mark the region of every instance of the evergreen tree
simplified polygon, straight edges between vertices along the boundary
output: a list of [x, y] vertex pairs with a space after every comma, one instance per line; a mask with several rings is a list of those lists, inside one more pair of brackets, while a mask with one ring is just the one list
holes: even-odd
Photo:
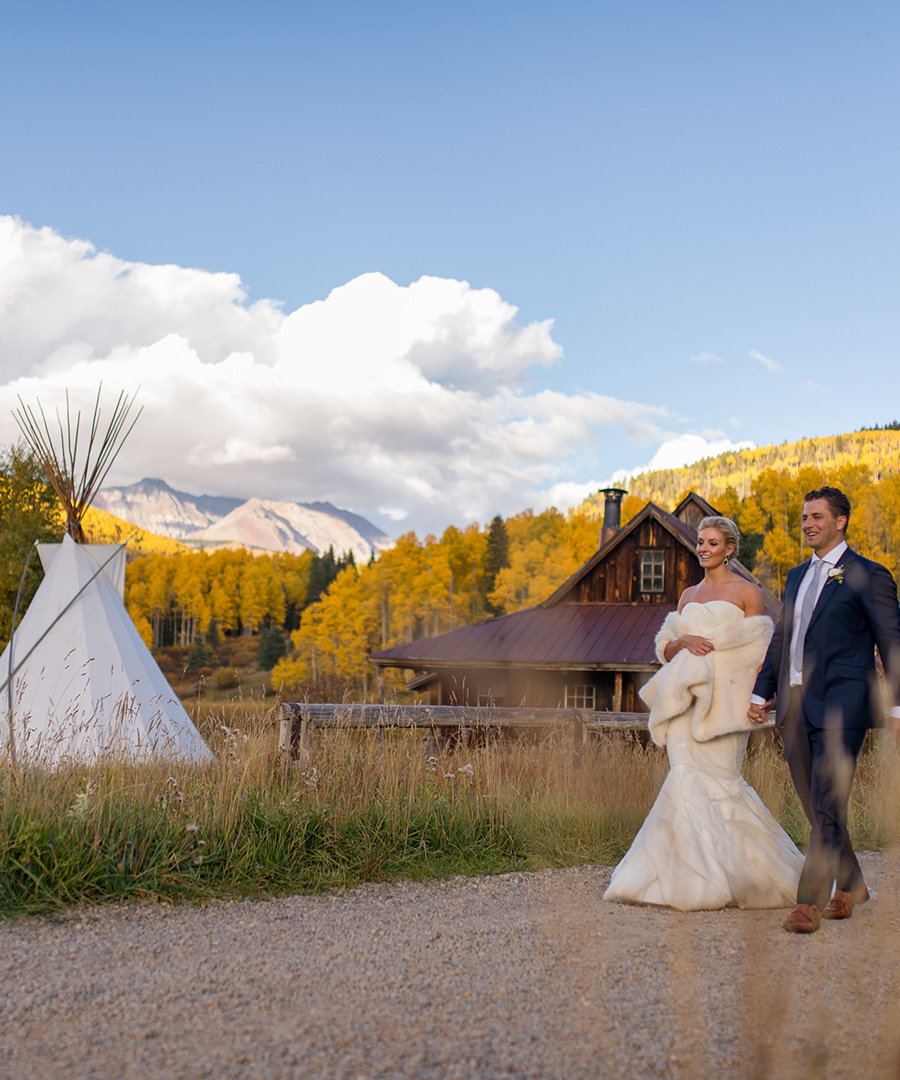
[[506, 523], [498, 513], [491, 521], [488, 532], [487, 549], [485, 559], [485, 575], [483, 588], [485, 597], [485, 607], [491, 614], [497, 615], [503, 611], [488, 599], [495, 587], [497, 577], [501, 570], [510, 566], [509, 538]]
[[287, 654], [287, 644], [283, 635], [277, 627], [271, 626], [261, 633], [256, 660], [257, 666], [260, 670], [270, 671], [278, 661]]
[[873, 425], [859, 429], [858, 430], [859, 432], [872, 431], [893, 431], [900, 430], [900, 421], [895, 420], [895, 421], [881, 425]]
[[330, 546], [323, 556], [313, 556], [313, 561], [310, 573], [306, 602], [303, 607], [309, 606], [319, 601], [344, 568], [357, 566], [352, 551], [348, 551], [345, 555], [338, 559], [335, 555], [333, 546]]
[[198, 638], [190, 649], [186, 665], [186, 671], [191, 674], [195, 674], [205, 668], [211, 667], [213, 658], [209, 648], [206, 643], [202, 638]]
[[323, 556], [314, 556], [310, 574], [309, 585], [306, 602], [306, 606], [316, 603], [326, 591], [337, 575], [337, 566], [333, 546], [330, 546]]

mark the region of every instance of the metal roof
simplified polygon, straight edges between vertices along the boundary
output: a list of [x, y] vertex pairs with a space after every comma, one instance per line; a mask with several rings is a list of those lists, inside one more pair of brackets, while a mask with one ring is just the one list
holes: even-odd
[[558, 604], [551, 608], [534, 607], [370, 654], [369, 659], [378, 665], [408, 667], [512, 665], [534, 667], [605, 669], [644, 668], [658, 665], [653, 648], [654, 638], [665, 617], [676, 606], [671, 604], [639, 603], [632, 604], [581, 603], [577, 604]]

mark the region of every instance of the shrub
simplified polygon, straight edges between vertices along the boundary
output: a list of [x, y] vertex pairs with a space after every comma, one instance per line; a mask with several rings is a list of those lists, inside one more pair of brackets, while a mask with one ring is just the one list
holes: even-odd
[[212, 673], [211, 680], [216, 688], [220, 690], [226, 690], [234, 688], [238, 686], [240, 681], [237, 670], [232, 665], [219, 668]]
[[255, 659], [257, 647], [257, 640], [247, 637], [240, 637], [226, 640], [220, 648], [218, 652], [222, 664], [228, 664], [238, 667], [244, 667]]
[[270, 672], [276, 663], [287, 654], [287, 644], [283, 635], [275, 626], [264, 630], [260, 636], [259, 646], [256, 659], [257, 667], [261, 670]]
[[209, 668], [213, 658], [210, 649], [202, 639], [198, 639], [191, 648], [187, 658], [186, 668], [187, 672], [193, 674], [200, 673], [202, 669]]

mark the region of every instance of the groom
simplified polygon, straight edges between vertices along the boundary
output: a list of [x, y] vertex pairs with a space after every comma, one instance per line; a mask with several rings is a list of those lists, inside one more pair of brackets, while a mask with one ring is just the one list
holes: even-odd
[[[788, 572], [783, 612], [758, 677], [748, 715], [755, 723], [763, 723], [776, 698], [776, 723], [782, 730], [784, 749], [795, 787], [811, 825], [809, 849], [798, 887], [797, 906], [782, 925], [790, 932], [809, 933], [817, 930], [821, 918], [841, 919], [850, 917], [854, 905], [868, 899], [868, 891], [849, 838], [848, 805], [856, 761], [868, 729], [879, 722], [882, 710], [876, 675], [875, 648], [877, 644], [887, 676], [890, 706], [898, 705], [897, 685], [900, 680], [900, 612], [895, 584], [887, 568], [857, 555], [844, 541], [851, 510], [847, 496], [835, 487], [820, 487], [804, 496], [802, 531], [813, 557]], [[900, 708], [893, 707], [888, 722], [895, 735], [900, 733]]]

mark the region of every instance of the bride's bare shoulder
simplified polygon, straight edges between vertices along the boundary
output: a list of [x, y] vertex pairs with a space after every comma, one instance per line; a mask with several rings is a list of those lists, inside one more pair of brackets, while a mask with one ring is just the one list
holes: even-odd
[[743, 579], [739, 579], [734, 591], [739, 606], [743, 608], [745, 616], [764, 615], [763, 595], [759, 586]]
[[686, 588], [682, 593], [678, 602], [677, 611], [680, 613], [685, 605], [690, 602], [700, 586], [696, 585]]

